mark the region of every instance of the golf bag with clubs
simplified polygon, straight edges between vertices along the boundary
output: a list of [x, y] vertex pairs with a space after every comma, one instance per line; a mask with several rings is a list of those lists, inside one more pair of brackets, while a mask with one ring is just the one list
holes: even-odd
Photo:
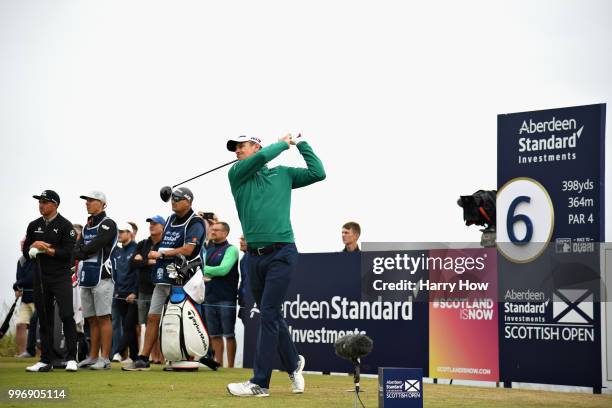
[[[196, 371], [199, 366], [200, 359], [205, 358], [209, 353], [210, 340], [203, 320], [200, 304], [185, 291], [183, 284], [188, 282], [194, 275], [202, 277], [201, 259], [195, 259], [190, 263], [180, 254], [176, 259], [175, 263], [168, 266], [169, 275], [178, 283], [172, 286], [170, 296], [167, 303], [163, 309], [159, 329], [159, 335], [161, 350], [165, 358], [170, 362], [173, 371]], [[197, 299], [201, 302], [204, 299]]]

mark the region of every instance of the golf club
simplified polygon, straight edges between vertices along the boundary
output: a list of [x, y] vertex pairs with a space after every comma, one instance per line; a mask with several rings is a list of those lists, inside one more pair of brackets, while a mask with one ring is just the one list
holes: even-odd
[[160, 197], [164, 202], [168, 202], [171, 197], [173, 189], [174, 188], [195, 179], [207, 174], [224, 167], [234, 163], [239, 160], [236, 159], [229, 162], [202, 173], [193, 177], [176, 184], [172, 186], [165, 186], [160, 189]]

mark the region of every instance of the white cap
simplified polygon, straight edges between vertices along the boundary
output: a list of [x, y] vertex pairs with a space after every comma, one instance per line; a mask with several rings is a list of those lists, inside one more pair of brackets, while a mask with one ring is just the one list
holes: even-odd
[[93, 199], [98, 200], [104, 203], [108, 203], [105, 195], [103, 192], [95, 190], [91, 190], [93, 191], [90, 191], [86, 194], [80, 196], [81, 199]]
[[238, 143], [247, 142], [252, 142], [262, 146], [261, 141], [262, 140], [254, 136], [250, 136], [242, 135], [237, 137], [233, 138], [228, 141], [226, 146], [229, 151], [234, 152]]
[[118, 225], [118, 231], [127, 231], [131, 233], [133, 233], [133, 229], [131, 225], [127, 222], [124, 222]]

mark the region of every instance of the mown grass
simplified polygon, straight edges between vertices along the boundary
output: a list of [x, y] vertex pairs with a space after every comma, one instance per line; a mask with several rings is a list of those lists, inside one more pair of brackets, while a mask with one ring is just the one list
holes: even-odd
[[[289, 382], [285, 373], [274, 372], [271, 387], [271, 397], [260, 399], [230, 397], [226, 391], [226, 383], [247, 380], [252, 372], [247, 369], [223, 369], [215, 373], [205, 369], [195, 373], [182, 373], [162, 372], [160, 366], [156, 366], [149, 372], [121, 372], [118, 364], [114, 364], [112, 370], [100, 372], [85, 370], [70, 374], [60, 369], [50, 373], [26, 373], [24, 367], [37, 361], [33, 359], [18, 361], [12, 358], [0, 358], [0, 405], [10, 407], [43, 406], [137, 408], [162, 407], [274, 407], [306, 408], [323, 407], [353, 407], [353, 395], [345, 391], [352, 387], [352, 378], [347, 376], [323, 376], [315, 374], [305, 374], [307, 389], [304, 395], [295, 395], [291, 393]], [[612, 395], [597, 395], [457, 386], [424, 384], [425, 407], [480, 407], [484, 408], [573, 407], [612, 407]], [[8, 388], [50, 388], [62, 387], [68, 390], [68, 400], [59, 402], [10, 402], [6, 397]], [[364, 378], [361, 385], [365, 392], [361, 395], [366, 407], [377, 407], [377, 379]]]
[[15, 340], [15, 337], [13, 333], [7, 333], [0, 341], [0, 357], [13, 357], [17, 352], [17, 348]]

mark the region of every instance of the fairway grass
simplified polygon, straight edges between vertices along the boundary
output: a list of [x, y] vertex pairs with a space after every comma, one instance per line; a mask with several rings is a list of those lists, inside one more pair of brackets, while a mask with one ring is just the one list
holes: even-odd
[[[345, 391], [352, 387], [352, 376], [325, 376], [305, 373], [306, 393], [299, 395], [292, 394], [287, 374], [278, 372], [273, 373], [270, 398], [240, 398], [228, 396], [226, 389], [226, 383], [249, 380], [251, 369], [222, 369], [215, 373], [205, 368], [196, 373], [161, 372], [161, 366], [154, 366], [150, 372], [121, 372], [119, 363], [113, 363], [112, 369], [107, 371], [81, 370], [75, 374], [59, 370], [49, 373], [25, 373], [25, 367], [34, 363], [34, 359], [16, 361], [12, 358], [0, 358], [0, 388], [3, 394], [0, 398], [0, 407], [78, 407], [82, 408], [97, 407], [125, 407], [140, 408], [163, 407], [283, 407], [293, 408], [338, 407], [353, 407], [353, 394]], [[612, 407], [612, 395], [599, 395], [506, 389], [424, 384], [425, 407], [481, 407], [485, 408], [572, 407]], [[67, 388], [69, 398], [65, 401], [43, 402], [23, 401], [17, 402], [7, 400], [7, 389], [44, 388]], [[362, 399], [368, 408], [377, 407], [377, 379], [363, 378], [362, 383]]]

